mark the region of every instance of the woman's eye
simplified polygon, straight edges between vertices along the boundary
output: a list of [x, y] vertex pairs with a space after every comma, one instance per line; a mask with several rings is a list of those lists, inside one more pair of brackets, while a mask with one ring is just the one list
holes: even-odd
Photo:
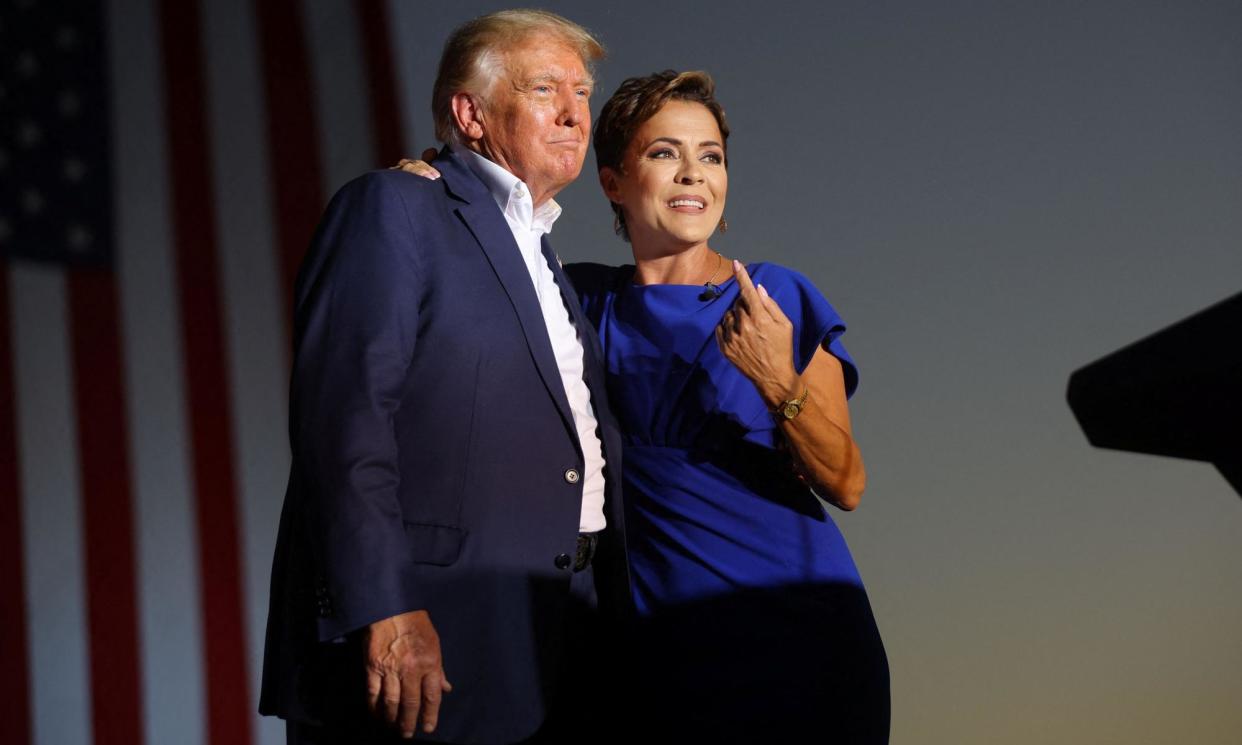
[[660, 149], [649, 154], [649, 157], [655, 159], [665, 159], [674, 158], [675, 155], [671, 149]]
[[702, 159], [710, 163], [715, 164], [721, 164], [723, 160], [722, 156], [718, 153], [710, 152], [706, 153], [702, 156]]

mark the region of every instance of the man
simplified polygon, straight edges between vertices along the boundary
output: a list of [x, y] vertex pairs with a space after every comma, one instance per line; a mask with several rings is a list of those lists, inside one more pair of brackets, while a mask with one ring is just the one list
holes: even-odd
[[585, 30], [557, 15], [538, 11], [504, 11], [477, 19], [456, 30], [444, 49], [433, 98], [438, 138], [450, 144], [435, 162], [443, 177], [435, 182], [391, 170], [367, 174], [341, 189], [326, 212], [298, 278], [290, 424], [293, 464], [276, 549], [260, 711], [287, 718], [290, 743], [373, 743], [426, 734], [448, 742], [512, 742], [531, 736], [558, 740], [574, 720], [587, 716], [604, 682], [604, 646], [591, 646], [591, 608], [619, 615], [629, 602], [619, 484], [620, 437], [606, 403], [599, 347], [545, 238], [560, 210], [551, 197], [578, 176], [589, 140], [590, 67], [603, 50]]

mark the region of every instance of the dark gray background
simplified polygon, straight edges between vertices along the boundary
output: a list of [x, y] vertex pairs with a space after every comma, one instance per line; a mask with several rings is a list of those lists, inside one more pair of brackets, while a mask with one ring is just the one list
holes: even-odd
[[[729, 256], [785, 263], [810, 275], [850, 323], [846, 343], [861, 365], [862, 385], [851, 407], [871, 482], [858, 513], [836, 514], [867, 583], [892, 662], [895, 743], [1237, 743], [1242, 733], [1242, 503], [1210, 466], [1091, 449], [1064, 404], [1065, 380], [1074, 369], [1242, 289], [1242, 5], [1236, 2], [734, 2], [688, 3], [637, 1], [611, 4], [545, 4], [597, 32], [611, 53], [600, 69], [595, 111], [624, 77], [664, 68], [709, 70], [731, 122], [729, 232], [712, 243]], [[451, 27], [499, 3], [393, 3], [393, 30], [403, 71], [409, 143], [432, 144], [428, 101], [439, 49]], [[579, 181], [557, 197], [566, 209], [552, 236], [564, 260], [628, 261], [628, 246], [611, 235], [609, 210], [596, 185], [592, 154]]]

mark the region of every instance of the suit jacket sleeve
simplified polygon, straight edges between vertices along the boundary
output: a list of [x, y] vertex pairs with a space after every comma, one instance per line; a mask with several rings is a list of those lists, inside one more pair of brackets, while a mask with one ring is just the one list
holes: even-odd
[[407, 542], [397, 492], [400, 476], [393, 418], [409, 385], [408, 372], [417, 340], [421, 286], [413, 236], [403, 197], [382, 172], [365, 175], [344, 187], [326, 211], [298, 280], [296, 299], [295, 355], [291, 389], [291, 436], [296, 474], [304, 499], [306, 537], [314, 558], [319, 606], [319, 639], [331, 639], [375, 621], [422, 607], [410, 576]]

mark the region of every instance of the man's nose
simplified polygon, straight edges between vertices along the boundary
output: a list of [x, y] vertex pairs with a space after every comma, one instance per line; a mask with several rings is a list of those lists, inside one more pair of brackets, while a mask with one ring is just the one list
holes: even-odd
[[558, 124], [567, 127], [574, 127], [581, 123], [585, 117], [589, 115], [589, 110], [583, 101], [574, 94], [570, 94], [560, 97], [559, 106]]

